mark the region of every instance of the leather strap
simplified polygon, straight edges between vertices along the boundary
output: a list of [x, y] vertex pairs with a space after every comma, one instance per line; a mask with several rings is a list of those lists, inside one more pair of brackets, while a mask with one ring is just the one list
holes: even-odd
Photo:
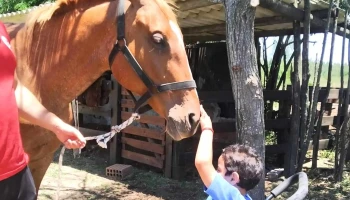
[[127, 91], [132, 98], [132, 99], [134, 102], [135, 103], [134, 112], [136, 112], [140, 114], [144, 113], [152, 109], [148, 104], [144, 105], [143, 104], [151, 97], [149, 93], [147, 92], [138, 99], [140, 100], [136, 100], [136, 99], [132, 92], [128, 90]]
[[157, 86], [157, 90], [158, 92], [171, 91], [176, 90], [187, 89], [196, 88], [196, 84], [195, 81], [191, 80], [190, 81], [176, 82], [168, 83]]
[[123, 0], [119, 0], [118, 4], [117, 13], [117, 41], [124, 40], [125, 38], [125, 18], [124, 7], [125, 1]]
[[117, 54], [119, 51], [119, 46], [117, 42], [113, 47], [109, 56], [109, 64], [111, 70], [111, 67]]
[[152, 94], [155, 87], [155, 86], [148, 76], [146, 75], [139, 64], [131, 53], [128, 47], [127, 46], [123, 46], [121, 49], [121, 52], [122, 50], [124, 56], [128, 61], [132, 67], [133, 69], [137, 74], [143, 82], [148, 89], [148, 91]]

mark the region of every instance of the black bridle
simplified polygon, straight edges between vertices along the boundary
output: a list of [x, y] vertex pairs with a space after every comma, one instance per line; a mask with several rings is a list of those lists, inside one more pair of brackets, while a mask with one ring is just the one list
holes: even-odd
[[133, 69], [138, 75], [148, 89], [146, 93], [144, 93], [136, 102], [136, 99], [130, 91], [128, 91], [131, 96], [136, 103], [135, 104], [134, 112], [142, 113], [148, 111], [150, 108], [148, 104], [146, 106], [144, 105], [152, 96], [162, 92], [187, 89], [196, 88], [196, 84], [194, 80], [185, 81], [181, 82], [175, 82], [167, 83], [159, 85], [155, 85], [151, 79], [146, 75], [142, 68], [131, 53], [126, 43], [125, 36], [125, 21], [124, 4], [125, 0], [119, 0], [117, 11], [117, 40], [109, 56], [109, 64], [111, 68], [115, 58], [119, 51], [121, 51]]

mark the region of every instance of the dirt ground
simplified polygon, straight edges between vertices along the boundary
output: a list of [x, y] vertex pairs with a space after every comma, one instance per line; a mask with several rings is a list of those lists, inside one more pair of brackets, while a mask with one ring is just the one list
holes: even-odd
[[[72, 151], [67, 150], [64, 156], [61, 178], [61, 186], [58, 178], [59, 172], [58, 163], [58, 151], [55, 157], [47, 172], [39, 191], [39, 200], [55, 200], [60, 199], [85, 200], [103, 200], [107, 199], [126, 200], [138, 200], [142, 199], [149, 200], [188, 200], [207, 199], [203, 191], [201, 181], [197, 179], [189, 181], [178, 181], [165, 178], [160, 173], [156, 173], [151, 171], [133, 168], [133, 174], [121, 181], [109, 179], [105, 175], [105, 169], [108, 165], [108, 154], [106, 150], [99, 149], [92, 152], [83, 152], [80, 157], [74, 159]], [[350, 177], [346, 172], [342, 183], [333, 183], [331, 179], [331, 171], [327, 170], [308, 171], [309, 181], [309, 195], [307, 199], [327, 200], [340, 199], [350, 199]], [[267, 194], [283, 180], [272, 183], [268, 181], [265, 182]], [[297, 187], [292, 187], [281, 197], [276, 199], [285, 199], [295, 191]], [[57, 199], [57, 189], [60, 188], [59, 195]]]
[[[105, 169], [108, 165], [108, 154], [102, 150], [88, 154], [83, 152], [79, 158], [73, 158], [73, 154], [71, 150], [67, 150], [64, 155], [61, 179], [61, 184], [59, 194], [59, 199], [85, 200], [102, 199], [134, 200], [139, 199], [151, 200], [180, 199], [184, 200], [189, 199], [204, 199], [206, 198], [201, 189], [202, 186], [199, 180], [190, 182], [182, 181], [177, 181], [164, 178], [162, 174], [138, 169], [134, 167], [132, 175], [121, 181], [109, 179], [105, 174]], [[58, 151], [45, 176], [39, 191], [39, 200], [57, 199], [57, 195], [59, 168], [57, 163], [58, 159]]]

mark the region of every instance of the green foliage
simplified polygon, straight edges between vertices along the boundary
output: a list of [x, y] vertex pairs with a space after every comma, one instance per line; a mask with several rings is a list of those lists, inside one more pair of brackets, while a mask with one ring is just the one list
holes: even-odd
[[349, 6], [349, 0], [340, 0], [339, 5], [340, 8], [345, 10], [347, 7], [348, 4]]
[[319, 151], [319, 157], [322, 158], [327, 158], [330, 162], [334, 162], [335, 158], [335, 152], [332, 150], [323, 150]]
[[266, 131], [265, 134], [265, 145], [273, 145], [277, 144], [277, 136], [275, 132], [271, 131]]
[[0, 0], [0, 14], [12, 12], [24, 10], [34, 6], [36, 6], [46, 2], [50, 2], [53, 0]]

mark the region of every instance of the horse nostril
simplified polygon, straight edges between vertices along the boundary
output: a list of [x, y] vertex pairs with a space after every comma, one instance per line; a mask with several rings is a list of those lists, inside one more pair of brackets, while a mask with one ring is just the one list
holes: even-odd
[[195, 114], [194, 113], [190, 113], [189, 116], [189, 122], [191, 126], [195, 124], [196, 123]]

